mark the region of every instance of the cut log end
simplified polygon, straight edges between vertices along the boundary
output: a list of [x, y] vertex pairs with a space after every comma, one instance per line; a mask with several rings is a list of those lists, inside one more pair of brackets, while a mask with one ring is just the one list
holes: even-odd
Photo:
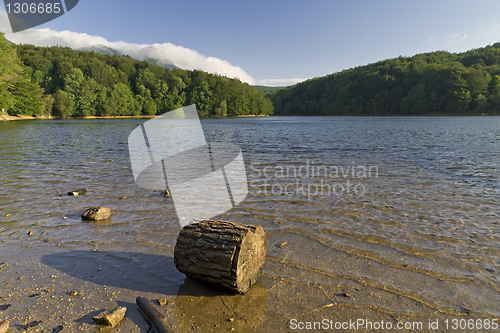
[[204, 220], [185, 226], [181, 231], [178, 237], [174, 252], [174, 260], [178, 270], [189, 276], [202, 280], [210, 282], [239, 293], [245, 293], [257, 280], [261, 274], [266, 254], [266, 237], [262, 226], [248, 225], [226, 221], [212, 220]]

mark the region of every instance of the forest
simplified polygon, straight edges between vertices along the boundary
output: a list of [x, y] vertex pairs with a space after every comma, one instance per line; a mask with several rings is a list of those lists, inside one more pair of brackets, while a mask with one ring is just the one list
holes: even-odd
[[127, 56], [89, 51], [79, 51], [64, 47], [36, 47], [32, 45], [17, 45], [9, 43], [0, 32], [0, 107], [12, 115], [69, 117], [157, 115], [191, 104], [196, 104], [200, 116], [283, 115], [500, 115], [500, 43], [495, 44], [461, 53], [452, 53], [441, 51], [420, 54], [410, 57], [400, 57], [353, 68], [319, 78], [314, 78], [289, 87], [273, 87], [251, 86], [238, 80], [197, 70], [191, 71], [161, 66], [152, 61], [140, 61]]
[[268, 115], [273, 113], [272, 103], [263, 92], [237, 79], [233, 79], [196, 70], [190, 71], [159, 66], [154, 61], [139, 61], [127, 56], [99, 53], [92, 51], [79, 51], [64, 47], [38, 47], [31, 45], [11, 45], [0, 32], [0, 108], [4, 108], [10, 115], [47, 116], [64, 117], [157, 115], [188, 105], [195, 104], [201, 117], [215, 116]]
[[346, 70], [323, 77], [311, 79], [295, 85], [269, 93], [277, 115], [500, 115], [500, 42], [487, 47], [475, 49], [462, 53], [451, 53], [442, 51], [420, 54], [410, 57], [400, 57]]

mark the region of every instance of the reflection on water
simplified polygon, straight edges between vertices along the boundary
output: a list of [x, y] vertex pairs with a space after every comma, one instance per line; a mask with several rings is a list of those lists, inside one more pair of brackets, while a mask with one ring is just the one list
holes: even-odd
[[[233, 143], [242, 148], [249, 178], [249, 195], [238, 207], [220, 216], [221, 219], [263, 225], [268, 237], [268, 256], [263, 275], [276, 292], [286, 283], [299, 299], [312, 284], [329, 302], [346, 303], [353, 302], [385, 312], [424, 311], [456, 314], [467, 308], [480, 315], [500, 316], [500, 289], [498, 281], [500, 245], [500, 119], [492, 117], [450, 118], [428, 117], [409, 118], [331, 117], [271, 117], [267, 118], [208, 119], [201, 121], [208, 141]], [[55, 121], [25, 121], [0, 123], [0, 237], [10, 244], [26, 236], [27, 229], [34, 230], [33, 240], [53, 240], [39, 245], [50, 248], [51, 244], [71, 245], [76, 250], [101, 249], [114, 250], [146, 248], [171, 255], [179, 228], [171, 199], [161, 197], [159, 193], [138, 188], [134, 183], [129, 161], [127, 145], [127, 134], [145, 120], [59, 120]], [[109, 206], [113, 211], [112, 224], [81, 223], [80, 214], [86, 207], [99, 205]], [[248, 301], [252, 304], [278, 304], [272, 311], [285, 313], [286, 299], [272, 299], [264, 294]], [[84, 186], [88, 191], [86, 195], [75, 197], [59, 195]], [[345, 170], [375, 167], [377, 174], [359, 174]], [[216, 300], [208, 296], [196, 299], [203, 307]], [[262, 306], [252, 306], [248, 316], [258, 316]], [[313, 173], [307, 165], [330, 171], [326, 173]], [[192, 313], [201, 326], [204, 313]], [[347, 288], [354, 297], [338, 296]], [[183, 278], [180, 274], [175, 282], [182, 289]], [[256, 320], [248, 319], [248, 325], [261, 325]], [[121, 256], [123, 263], [137, 259]], [[219, 320], [226, 313], [213, 314]], [[144, 264], [153, 264], [149, 256]], [[184, 304], [179, 295], [179, 309]], [[231, 305], [238, 309], [239, 301]]]

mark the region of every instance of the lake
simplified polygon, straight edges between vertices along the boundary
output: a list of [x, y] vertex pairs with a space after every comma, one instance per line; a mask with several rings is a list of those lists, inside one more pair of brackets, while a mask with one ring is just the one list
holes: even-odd
[[[240, 205], [217, 217], [224, 220], [262, 225], [267, 235], [267, 257], [259, 291], [265, 299], [245, 306], [251, 317], [241, 329], [265, 330], [266, 323], [277, 330], [287, 330], [292, 319], [305, 321], [336, 317], [345, 320], [370, 313], [370, 318], [431, 319], [437, 313], [450, 318], [500, 318], [500, 117], [261, 117], [253, 118], [202, 119], [202, 125], [207, 141], [234, 143], [241, 148], [247, 171], [249, 194]], [[86, 281], [123, 290], [163, 293], [174, 298], [187, 294], [183, 274], [176, 271], [171, 259], [177, 235], [180, 228], [171, 198], [162, 198], [159, 192], [136, 187], [128, 154], [127, 138], [131, 131], [147, 120], [139, 119], [20, 120], [0, 123], [0, 240], [5, 240], [0, 262], [9, 262], [16, 252], [28, 247], [35, 259], [24, 264], [26, 269], [47, 267], [69, 277], [73, 282]], [[80, 215], [85, 208], [99, 205], [111, 207], [113, 214], [111, 224], [82, 223]], [[92, 273], [95, 261], [115, 272], [100, 277]], [[87, 189], [86, 195], [71, 197], [66, 192], [83, 187]], [[202, 326], [207, 319], [193, 312], [193, 321]], [[187, 311], [187, 305], [179, 301], [174, 311]], [[138, 278], [140, 272], [148, 272], [150, 280]], [[196, 298], [200, 306], [207, 306], [206, 298]], [[173, 315], [182, 326], [184, 315]]]

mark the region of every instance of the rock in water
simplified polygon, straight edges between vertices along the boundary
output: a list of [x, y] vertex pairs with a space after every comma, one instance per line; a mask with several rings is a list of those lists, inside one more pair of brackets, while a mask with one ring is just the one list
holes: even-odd
[[125, 307], [118, 307], [112, 310], [106, 310], [102, 312], [96, 316], [93, 317], [94, 322], [95, 322], [99, 325], [114, 326], [124, 318], [127, 308]]
[[88, 191], [84, 188], [80, 188], [82, 189], [78, 189], [73, 191], [68, 192], [68, 195], [71, 196], [76, 196], [85, 194]]
[[102, 220], [109, 219], [111, 214], [111, 209], [107, 207], [92, 207], [87, 209], [81, 214], [82, 219], [87, 220]]
[[207, 219], [185, 226], [180, 232], [174, 250], [174, 261], [178, 270], [194, 278], [210, 282], [239, 293], [245, 293], [260, 276], [266, 256], [266, 238], [264, 230], [261, 226], [248, 225], [232, 222]]

